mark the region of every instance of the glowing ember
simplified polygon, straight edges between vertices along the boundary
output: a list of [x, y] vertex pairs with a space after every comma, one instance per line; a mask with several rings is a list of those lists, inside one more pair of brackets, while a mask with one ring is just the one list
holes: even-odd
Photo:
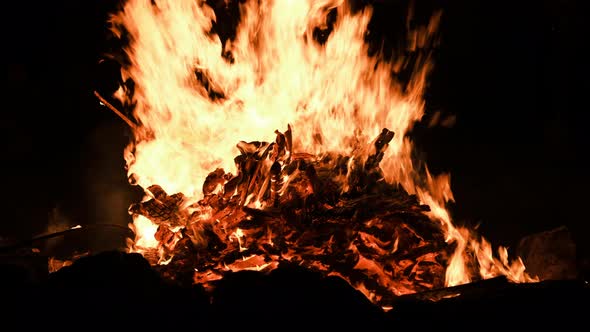
[[[133, 90], [123, 87], [115, 95], [126, 105], [133, 105], [137, 126], [133, 125], [135, 140], [125, 152], [130, 179], [146, 190], [146, 200], [131, 207], [136, 237], [131, 250], [154, 256], [152, 262], [181, 262], [195, 271], [195, 283], [219, 279], [225, 271], [273, 269], [281, 260], [295, 261], [330, 275], [340, 275], [376, 302], [383, 302], [385, 297], [504, 275], [517, 282], [534, 280], [526, 274], [521, 260], [509, 262], [505, 249], [500, 249], [499, 259], [492, 255], [491, 245], [468, 230], [454, 226], [445, 205], [453, 199], [448, 175], [432, 176], [425, 167], [417, 167], [411, 157], [413, 146], [406, 134], [424, 114], [423, 94], [431, 64], [426, 51], [434, 39], [440, 15], [434, 15], [428, 25], [409, 31], [413, 61], [403, 58], [385, 59], [379, 54], [370, 57], [365, 39], [372, 10], [368, 8], [353, 12], [345, 0], [248, 1], [240, 5], [240, 18], [235, 37], [224, 41], [214, 32], [215, 13], [205, 2], [190, 0], [130, 0], [112, 20], [115, 33], [130, 40], [126, 52], [129, 60], [122, 73], [135, 83]], [[410, 62], [414, 64], [409, 82], [398, 82], [392, 77]], [[290, 124], [292, 128], [283, 133], [274, 131]]]

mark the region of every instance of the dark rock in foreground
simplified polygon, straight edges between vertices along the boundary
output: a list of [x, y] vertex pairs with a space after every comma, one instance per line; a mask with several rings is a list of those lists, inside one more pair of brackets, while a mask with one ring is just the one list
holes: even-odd
[[577, 264], [576, 246], [571, 233], [565, 226], [551, 230], [529, 235], [523, 238], [519, 243], [517, 249], [517, 253], [523, 260], [530, 274], [538, 277], [542, 280], [554, 280], [575, 279], [578, 277]]
[[[123, 324], [135, 328], [164, 329], [188, 328], [192, 330], [240, 328], [247, 330], [290, 330], [294, 328], [316, 330], [328, 327], [348, 330], [356, 326], [369, 330], [380, 327], [417, 330], [432, 329], [474, 330], [493, 328], [512, 329], [555, 326], [566, 327], [587, 324], [586, 319], [590, 296], [588, 284], [580, 281], [555, 281], [532, 284], [511, 284], [500, 278], [424, 294], [399, 297], [393, 310], [386, 313], [372, 304], [360, 293], [337, 277], [325, 277], [297, 266], [283, 266], [266, 275], [255, 272], [237, 272], [219, 281], [209, 294], [201, 286], [185, 287], [175, 285], [161, 278], [141, 255], [116, 252], [106, 252], [80, 259], [72, 265], [50, 275], [47, 280], [30, 284], [4, 282], [2, 286], [4, 306], [2, 316], [6, 322], [13, 319], [15, 323], [27, 328], [34, 327], [86, 330], [100, 325], [116, 330]], [[440, 298], [436, 303], [431, 298]]]

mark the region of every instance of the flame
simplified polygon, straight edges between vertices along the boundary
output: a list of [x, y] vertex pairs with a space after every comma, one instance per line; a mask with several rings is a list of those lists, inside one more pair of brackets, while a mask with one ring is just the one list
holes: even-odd
[[[365, 148], [386, 127], [396, 133], [379, 164], [387, 182], [401, 184], [405, 190], [430, 207], [429, 217], [444, 227], [447, 244], [456, 246], [447, 266], [445, 284], [451, 286], [470, 282], [474, 277], [468, 263], [471, 254], [478, 258], [480, 279], [503, 275], [516, 282], [533, 281], [524, 271], [524, 265], [520, 259], [509, 263], [506, 249], [500, 249], [499, 259], [493, 256], [490, 244], [467, 229], [454, 225], [446, 204], [454, 200], [448, 175], [433, 176], [425, 165], [418, 165], [411, 157], [414, 147], [407, 134], [424, 115], [424, 93], [432, 63], [428, 50], [435, 42], [441, 13], [434, 14], [428, 25], [416, 28], [408, 26], [408, 49], [389, 59], [380, 54], [371, 56], [365, 39], [372, 14], [370, 6], [354, 12], [345, 0], [297, 0], [247, 1], [239, 5], [240, 19], [234, 38], [222, 39], [215, 31], [216, 18], [214, 10], [203, 1], [185, 0], [128, 0], [121, 11], [112, 17], [113, 31], [120, 37], [126, 36], [130, 42], [125, 51], [129, 61], [122, 71], [123, 78], [135, 82], [133, 92], [125, 85], [114, 95], [126, 105], [133, 106], [133, 116], [139, 124], [134, 130], [135, 139], [124, 152], [130, 177], [144, 189], [158, 183], [167, 193], [183, 193], [187, 199], [186, 207], [202, 198], [203, 182], [212, 169], [235, 170], [236, 141], [273, 140], [271, 133], [290, 124], [299, 135], [293, 138], [293, 150], [319, 155], [329, 152], [336, 152], [352, 156], [348, 167], [355, 167], [357, 161], [366, 162], [373, 151]], [[134, 248], [139, 251], [157, 248], [159, 244], [154, 236], [158, 226], [146, 218], [135, 215], [133, 227], [136, 233]], [[231, 237], [242, 251], [248, 244], [248, 235], [238, 228]], [[413, 65], [408, 82], [400, 82], [392, 75], [408, 69], [408, 57], [410, 53]], [[264, 209], [260, 196], [251, 195], [246, 202], [250, 208]], [[357, 263], [373, 273], [382, 273], [371, 261], [363, 260]], [[257, 260], [245, 267], [256, 269], [268, 263]], [[219, 279], [218, 275], [203, 274], [194, 280]], [[391, 291], [401, 295], [412, 289], [395, 289]], [[282, 178], [283, 188], [294, 176]], [[395, 242], [393, 251], [397, 251], [399, 238]], [[206, 221], [213, 216], [200, 217]]]
[[503, 275], [513, 282], [535, 282], [540, 280], [536, 277], [532, 277], [525, 273], [525, 267], [521, 259], [519, 258], [509, 263], [507, 247], [498, 247], [498, 258], [494, 257], [491, 244], [483, 238], [479, 241], [472, 239], [471, 244], [477, 256], [477, 259], [479, 263], [481, 276], [485, 279]]
[[230, 239], [233, 238], [234, 238], [237, 240], [239, 248], [239, 251], [242, 252], [247, 250], [247, 248], [243, 247], [242, 237], [243, 239], [245, 236], [244, 232], [239, 228], [237, 228], [235, 232], [234, 232], [230, 235]]
[[[284, 1], [264, 2], [258, 6], [253, 0], [241, 6], [242, 16], [236, 39], [223, 45], [218, 36], [208, 34], [215, 19], [213, 11], [205, 4], [199, 5], [193, 0], [161, 1], [131, 0], [113, 21], [116, 27], [122, 26], [132, 35], [132, 45], [127, 49], [132, 65], [124, 69], [123, 75], [137, 83], [132, 101], [135, 105], [134, 115], [143, 125], [136, 133], [137, 141], [125, 152], [130, 174], [135, 174], [142, 188], [157, 183], [167, 192], [181, 192], [190, 197], [200, 197], [202, 181], [211, 170], [220, 167], [230, 170], [234, 168], [235, 143], [239, 141], [269, 140], [275, 137], [266, 135], [289, 123], [298, 132], [310, 134], [298, 137], [297, 150], [312, 153], [343, 150], [347, 152], [377, 136], [385, 126], [397, 134], [387, 153], [393, 164], [402, 159], [409, 163], [409, 149], [401, 149], [410, 143], [404, 139], [405, 134], [423, 114], [422, 91], [425, 85], [424, 78], [431, 66], [426, 63], [416, 72], [408, 93], [404, 92], [402, 86], [391, 78], [391, 70], [398, 64], [367, 56], [368, 46], [364, 39], [371, 13], [370, 8], [354, 15], [343, 1]], [[313, 40], [313, 29], [326, 26], [326, 14], [333, 7], [340, 15], [324, 47]], [[400, 166], [390, 172], [394, 177], [407, 176], [407, 167]], [[209, 92], [197, 80], [195, 71], [207, 76]], [[224, 97], [211, 101], [210, 94], [212, 90]], [[227, 60], [222, 54], [231, 54], [233, 61]]]
[[159, 245], [159, 241], [155, 237], [156, 231], [157, 233], [158, 226], [149, 219], [141, 215], [135, 214], [137, 215], [133, 215], [133, 224], [130, 224], [130, 228], [134, 231], [135, 235], [135, 239], [133, 242], [135, 248], [131, 250], [134, 252], [141, 252], [141, 250], [156, 249]]

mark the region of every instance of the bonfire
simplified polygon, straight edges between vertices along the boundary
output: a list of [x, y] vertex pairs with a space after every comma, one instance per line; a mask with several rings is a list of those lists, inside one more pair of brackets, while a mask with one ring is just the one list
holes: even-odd
[[[491, 245], [470, 229], [455, 226], [447, 207], [453, 199], [448, 175], [432, 176], [424, 162], [413, 158], [414, 146], [407, 133], [424, 115], [425, 103], [423, 97], [432, 63], [429, 52], [436, 43], [440, 12], [424, 24], [408, 24], [407, 48], [388, 57], [371, 49], [367, 39], [372, 13], [371, 7], [352, 8], [345, 0], [252, 1], [240, 2], [225, 1], [209, 2], [189, 0], [129, 0], [111, 19], [114, 34], [127, 42], [122, 69], [124, 83], [114, 96], [129, 115], [99, 96], [102, 102], [118, 114], [131, 128], [135, 137], [125, 152], [130, 182], [144, 188], [146, 198], [130, 207], [135, 235], [129, 242], [129, 251], [142, 253], [165, 277], [183, 282], [199, 283], [211, 286], [227, 274], [243, 270], [269, 271], [284, 263], [298, 264], [324, 274], [340, 276], [375, 302], [385, 307], [395, 296], [501, 276], [516, 282], [534, 281], [519, 258], [510, 261], [505, 247], [494, 256]], [[216, 17], [230, 8], [238, 8], [234, 31], [228, 34]]]

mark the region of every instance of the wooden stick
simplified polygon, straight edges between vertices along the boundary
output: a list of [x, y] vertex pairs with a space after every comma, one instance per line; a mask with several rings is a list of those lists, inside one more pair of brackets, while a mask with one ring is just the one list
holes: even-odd
[[101, 103], [107, 107], [117, 115], [129, 125], [133, 130], [137, 130], [137, 125], [111, 104], [105, 99], [96, 91], [94, 91], [94, 95], [98, 98]]
[[65, 235], [71, 233], [83, 231], [93, 228], [107, 227], [118, 228], [123, 230], [131, 236], [133, 233], [128, 227], [115, 224], [100, 223], [96, 224], [91, 224], [83, 226], [79, 225], [72, 227], [68, 229], [56, 232], [51, 233], [47, 233], [35, 236], [29, 239], [23, 240], [6, 245], [0, 247], [0, 253], [1, 253], [31, 246], [38, 241], [45, 240]]
[[67, 229], [62, 231], [36, 236], [30, 239], [21, 241], [8, 245], [0, 247], [0, 252], [4, 252], [30, 246], [36, 241], [48, 239], [61, 236], [73, 232], [77, 232], [83, 228], [81, 227], [72, 227], [74, 228]]

